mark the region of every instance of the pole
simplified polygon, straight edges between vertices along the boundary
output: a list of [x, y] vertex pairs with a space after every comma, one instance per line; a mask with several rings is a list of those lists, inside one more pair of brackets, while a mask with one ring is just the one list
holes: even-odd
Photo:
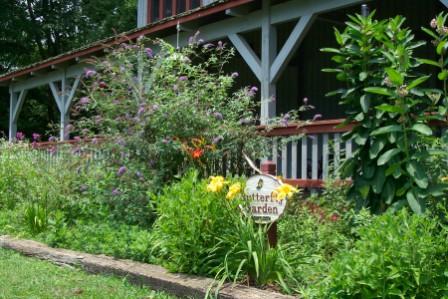
[[[273, 248], [277, 246], [278, 237], [277, 230], [277, 223], [276, 221], [270, 224], [267, 234], [268, 232], [268, 239], [270, 247]], [[276, 170], [276, 164], [272, 161], [263, 161], [261, 165], [261, 171], [265, 174], [273, 175], [275, 176], [277, 175]]]

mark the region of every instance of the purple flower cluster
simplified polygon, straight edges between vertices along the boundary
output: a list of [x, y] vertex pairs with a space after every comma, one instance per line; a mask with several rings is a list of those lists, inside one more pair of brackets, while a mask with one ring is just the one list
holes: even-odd
[[84, 76], [86, 78], [91, 78], [97, 74], [95, 70], [91, 69], [85, 69]]
[[16, 133], [16, 140], [21, 141], [23, 141], [25, 139], [25, 135], [24, 133], [19, 131], [19, 132]]
[[125, 166], [121, 166], [118, 170], [117, 172], [117, 176], [121, 177], [122, 176], [127, 172], [127, 168]]

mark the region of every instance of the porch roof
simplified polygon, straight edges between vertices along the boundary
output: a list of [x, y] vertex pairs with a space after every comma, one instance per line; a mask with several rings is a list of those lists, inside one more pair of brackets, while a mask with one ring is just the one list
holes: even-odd
[[50, 68], [55, 68], [59, 65], [63, 65], [69, 63], [78, 63], [79, 60], [93, 55], [109, 47], [128, 41], [137, 39], [138, 37], [162, 32], [176, 27], [178, 23], [183, 24], [209, 16], [213, 16], [226, 10], [234, 8], [257, 0], [218, 0], [208, 5], [179, 14], [175, 16], [166, 18], [143, 27], [135, 29], [89, 44], [85, 46], [33, 64], [11, 71], [0, 76], [0, 85], [7, 85], [11, 80], [30, 75], [35, 72], [41, 71]]

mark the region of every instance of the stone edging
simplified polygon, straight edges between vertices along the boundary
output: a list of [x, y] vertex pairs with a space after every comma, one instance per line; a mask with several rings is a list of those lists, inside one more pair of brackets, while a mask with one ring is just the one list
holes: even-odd
[[[120, 260], [102, 255], [94, 255], [68, 250], [51, 248], [39, 242], [28, 240], [22, 240], [7, 236], [0, 236], [0, 248], [11, 249], [27, 256], [31, 256], [58, 264], [76, 266], [80, 267], [89, 272], [94, 273], [106, 273], [115, 275], [125, 277], [131, 282], [140, 285], [145, 285], [156, 291], [164, 291], [178, 296], [185, 297], [203, 298], [207, 290], [214, 280], [190, 275], [169, 273], [167, 270], [159, 266], [141, 263], [128, 260]], [[226, 299], [293, 299], [295, 297], [249, 287], [240, 285], [232, 286], [227, 284], [220, 292], [219, 298]]]

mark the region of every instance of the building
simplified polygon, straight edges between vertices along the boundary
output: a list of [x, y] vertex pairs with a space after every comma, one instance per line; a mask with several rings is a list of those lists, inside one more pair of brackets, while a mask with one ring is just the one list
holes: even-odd
[[[305, 96], [316, 108], [315, 113], [322, 114], [323, 119], [300, 129], [287, 127], [274, 130], [271, 134], [279, 137], [302, 133], [312, 134], [314, 138], [305, 138], [299, 143], [293, 142], [279, 152], [275, 151], [272, 156], [278, 157], [279, 172], [300, 186], [318, 186], [329, 174], [329, 159], [333, 160], [336, 166], [343, 157], [351, 154], [352, 148], [351, 142], [343, 142], [339, 135], [348, 128], [336, 128], [344, 114], [336, 99], [326, 99], [325, 93], [334, 89], [338, 84], [332, 76], [322, 73], [321, 69], [330, 65], [329, 57], [319, 52], [320, 48], [334, 45], [333, 27], [343, 28], [347, 14], [360, 13], [361, 4], [367, 3], [371, 10], [376, 9], [379, 19], [402, 14], [408, 18], [408, 25], [417, 32], [437, 14], [448, 6], [448, 0], [378, 0], [372, 1], [346, 0], [138, 0], [138, 24], [135, 30], [84, 47], [0, 76], [0, 84], [10, 86], [9, 138], [13, 139], [17, 130], [17, 120], [28, 90], [40, 86], [49, 86], [60, 111], [61, 140], [66, 139], [63, 128], [69, 123], [69, 109], [85, 68], [84, 58], [102, 53], [104, 48], [139, 36], [160, 37], [173, 44], [185, 45], [192, 34], [199, 30], [200, 37], [206, 41], [222, 40], [232, 44], [239, 54], [232, 63], [234, 70], [240, 73], [240, 85], [256, 85], [260, 86], [261, 119], [265, 120], [299, 106]], [[422, 34], [418, 38], [427, 38]], [[313, 115], [303, 115], [309, 118]]]

